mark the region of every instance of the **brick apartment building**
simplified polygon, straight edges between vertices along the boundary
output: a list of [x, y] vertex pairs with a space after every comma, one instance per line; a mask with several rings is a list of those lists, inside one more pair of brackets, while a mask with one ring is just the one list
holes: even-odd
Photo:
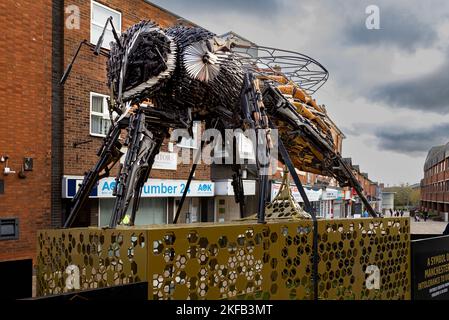
[[[52, 39], [53, 26], [52, 21], [53, 8], [51, 0], [33, 1], [18, 1], [7, 0], [0, 2], [0, 19], [3, 31], [2, 42], [0, 49], [0, 94], [2, 98], [2, 119], [0, 130], [0, 261], [19, 259], [32, 259], [36, 244], [35, 237], [37, 229], [47, 228], [58, 223], [57, 219], [53, 221], [51, 213], [53, 209], [51, 202], [52, 153], [52, 93], [54, 76], [52, 72], [53, 54]], [[5, 168], [10, 168], [11, 172], [5, 176]]]
[[433, 211], [438, 213], [449, 212], [449, 143], [444, 145], [432, 147], [429, 151], [424, 164], [424, 176], [421, 182], [421, 205], [423, 210], [428, 211]]

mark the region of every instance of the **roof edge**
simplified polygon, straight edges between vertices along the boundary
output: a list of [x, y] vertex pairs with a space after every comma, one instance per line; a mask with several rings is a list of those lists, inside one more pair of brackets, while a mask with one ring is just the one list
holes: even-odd
[[179, 15], [171, 11], [156, 4], [148, 0], [142, 0], [146, 3], [153, 6], [158, 9], [175, 17], [179, 19], [181, 19], [191, 24], [196, 27], [201, 27], [201, 26]]

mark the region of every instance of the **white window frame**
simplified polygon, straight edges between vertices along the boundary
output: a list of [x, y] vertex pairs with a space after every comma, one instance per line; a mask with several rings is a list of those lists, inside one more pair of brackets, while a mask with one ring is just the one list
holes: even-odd
[[[107, 6], [95, 1], [91, 0], [90, 13], [90, 43], [96, 45], [98, 38], [94, 43], [93, 36], [92, 26], [93, 24], [96, 26], [101, 28], [102, 29], [104, 28], [104, 24], [100, 25], [93, 20], [93, 10], [94, 4], [105, 9], [113, 12], [119, 15], [120, 19], [119, 24], [118, 26], [116, 20], [112, 20], [118, 36], [122, 35], [121, 34], [122, 20], [122, 16], [121, 12], [113, 9]], [[109, 50], [109, 43], [104, 43], [104, 41], [101, 47], [107, 50]], [[112, 27], [108, 24], [106, 30], [112, 32]]]
[[198, 149], [198, 143], [199, 137], [201, 133], [200, 128], [201, 130], [201, 121], [194, 121], [193, 124], [192, 128], [193, 136], [193, 146], [192, 144], [186, 145], [186, 138], [188, 142], [189, 141], [192, 141], [192, 137], [188, 138], [183, 137], [181, 141], [182, 142], [177, 143], [177, 147], [181, 148], [192, 149]]
[[[96, 133], [92, 132], [92, 115], [98, 116], [102, 116], [103, 118], [108, 120], [110, 119], [109, 114], [109, 110], [107, 109], [107, 102], [106, 98], [110, 97], [109, 96], [102, 94], [94, 92], [90, 92], [90, 103], [89, 124], [89, 132], [91, 136], [100, 137], [104, 137], [107, 135], [105, 134]], [[95, 112], [92, 110], [92, 106], [93, 96], [98, 96], [103, 98], [103, 107], [106, 107], [103, 111], [103, 113]]]

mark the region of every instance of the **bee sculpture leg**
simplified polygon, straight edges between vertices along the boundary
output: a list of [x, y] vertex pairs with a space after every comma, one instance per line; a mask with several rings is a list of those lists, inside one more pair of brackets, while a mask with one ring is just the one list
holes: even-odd
[[233, 187], [234, 192], [235, 202], [239, 204], [240, 215], [240, 219], [244, 217], [246, 212], [245, 208], [246, 204], [243, 185], [242, 172], [242, 168], [239, 164], [234, 164], [232, 167], [234, 173], [232, 176], [232, 181], [231, 183]]
[[[159, 152], [160, 147], [165, 136], [163, 132], [152, 132], [147, 129], [145, 123], [145, 114], [143, 110], [139, 109], [135, 113], [130, 116], [127, 141], [128, 149], [124, 163], [116, 179], [116, 187], [114, 191], [116, 198], [109, 226], [112, 228], [119, 224], [133, 225], [138, 207], [140, 199], [142, 187], [148, 178], [155, 157]], [[130, 204], [133, 198], [132, 215], [125, 215]]]
[[[265, 223], [265, 210], [268, 187], [268, 177], [270, 162], [270, 157], [272, 145], [268, 119], [263, 102], [258, 80], [255, 77], [251, 72], [247, 72], [244, 77], [243, 85], [241, 93], [241, 112], [243, 119], [244, 125], [254, 130], [255, 130], [256, 146], [256, 163], [258, 171], [259, 181], [259, 200], [257, 216], [258, 220], [258, 223]], [[241, 189], [242, 194], [241, 195], [243, 198], [243, 186]]]
[[98, 153], [99, 158], [95, 166], [85, 174], [84, 179], [72, 201], [72, 207], [69, 215], [64, 224], [64, 228], [68, 228], [72, 226], [93, 188], [100, 179], [106, 176], [109, 176], [109, 172], [123, 154], [120, 151], [122, 145], [119, 140], [121, 129], [125, 128], [127, 124], [127, 119], [122, 119], [122, 121], [110, 127], [109, 131], [106, 137], [104, 138], [102, 146]]

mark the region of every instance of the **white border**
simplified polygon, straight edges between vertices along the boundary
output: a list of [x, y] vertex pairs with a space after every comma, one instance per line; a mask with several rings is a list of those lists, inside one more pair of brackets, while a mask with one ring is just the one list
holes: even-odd
[[[102, 138], [106, 137], [106, 134], [93, 133], [92, 130], [92, 114], [97, 115], [95, 116], [100, 116], [100, 113], [92, 111], [92, 97], [94, 96], [98, 96], [103, 97], [104, 100], [103, 103], [106, 103], [106, 107], [107, 105], [106, 97], [107, 98], [110, 96], [94, 92], [90, 92], [89, 97], [89, 103], [90, 107], [89, 112], [89, 134], [92, 136], [98, 137], [102, 137]], [[108, 120], [109, 118], [109, 114], [104, 112], [102, 113], [103, 117], [107, 116]]]
[[[113, 12], [119, 15], [120, 19], [120, 24], [121, 25], [117, 26], [115, 21], [113, 20], [112, 22], [116, 28], [116, 30], [119, 37], [121, 35], [122, 21], [122, 13], [98, 2], [91, 0], [90, 9], [90, 19], [89, 23], [90, 27], [90, 43], [92, 44], [96, 44], [96, 42], [94, 43], [92, 39], [92, 31], [93, 11], [93, 6], [94, 4]], [[106, 30], [111, 31], [112, 29], [109, 25]], [[103, 46], [102, 44], [102, 48], [108, 50], [110, 49]], [[100, 27], [104, 27], [104, 24], [103, 26]]]

